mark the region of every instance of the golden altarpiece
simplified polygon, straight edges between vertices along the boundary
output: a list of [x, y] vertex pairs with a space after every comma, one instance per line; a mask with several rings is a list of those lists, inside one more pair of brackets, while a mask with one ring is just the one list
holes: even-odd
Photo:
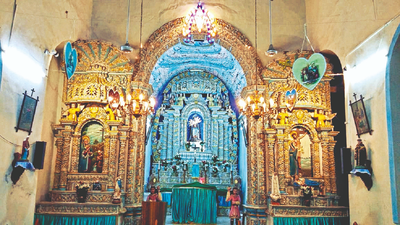
[[[144, 189], [145, 134], [146, 112], [139, 116], [133, 109], [129, 97], [138, 99], [140, 93], [145, 99], [152, 94], [152, 86], [141, 81], [142, 77], [134, 78], [135, 67], [118, 48], [109, 43], [98, 41], [77, 41], [72, 44], [78, 53], [78, 64], [75, 74], [69, 79], [65, 78], [63, 94], [63, 102], [68, 107], [63, 113], [58, 124], [53, 127], [55, 138], [56, 160], [50, 202], [42, 202], [37, 205], [36, 213], [43, 214], [85, 216], [97, 216], [101, 215], [116, 216], [118, 221], [128, 224], [140, 224], [141, 205]], [[262, 82], [245, 87], [242, 92], [242, 97], [246, 98], [257, 89], [268, 101], [268, 113], [257, 119], [251, 116], [247, 116], [247, 201], [243, 208], [246, 216], [246, 224], [266, 224], [271, 218], [292, 216], [305, 217], [348, 217], [348, 208], [338, 206], [338, 197], [336, 193], [336, 180], [334, 155], [335, 137], [338, 133], [331, 124], [332, 119], [330, 97], [330, 64], [325, 75], [315, 89], [309, 90], [303, 87], [292, 77], [291, 66], [296, 58], [309, 56], [310, 52], [287, 54], [282, 58], [273, 61], [263, 69], [260, 67]], [[321, 184], [316, 189], [310, 205], [305, 207], [298, 187], [294, 183], [298, 180], [305, 179]], [[295, 132], [300, 140], [299, 158], [302, 174], [292, 175], [290, 146]], [[85, 203], [77, 203], [76, 187], [81, 182], [90, 186]], [[297, 91], [297, 100], [291, 110], [285, 99], [286, 92], [293, 89]], [[121, 203], [113, 204], [116, 186], [121, 186]], [[279, 187], [279, 197], [272, 196], [274, 187]], [[118, 101], [120, 108], [113, 107], [114, 101]]]

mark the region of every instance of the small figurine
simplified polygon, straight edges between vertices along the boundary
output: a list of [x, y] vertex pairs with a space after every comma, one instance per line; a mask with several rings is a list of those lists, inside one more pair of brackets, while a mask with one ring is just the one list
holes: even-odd
[[148, 196], [146, 200], [148, 202], [161, 202], [162, 200], [162, 198], [160, 190], [160, 186], [157, 187], [157, 191], [156, 193], [156, 189], [153, 185], [150, 190], [150, 194]]
[[98, 181], [100, 180], [96, 180], [94, 184], [93, 185], [93, 190], [101, 190], [102, 188], [102, 186], [100, 182]]
[[118, 180], [116, 180], [114, 192], [113, 196], [113, 200], [112, 203], [115, 204], [120, 204], [121, 202], [121, 190], [118, 183]]
[[366, 152], [366, 148], [364, 144], [363, 144], [361, 139], [357, 139], [358, 142], [355, 148], [355, 155], [354, 157], [356, 161], [356, 168], [366, 168], [366, 161], [367, 157]]
[[27, 136], [23, 142], [22, 147], [22, 155], [20, 161], [28, 161], [27, 159], [29, 155], [29, 150], [30, 146], [29, 141], [29, 136]]
[[109, 106], [108, 104], [105, 109], [106, 111], [107, 116], [107, 120], [113, 121], [115, 120], [115, 116], [113, 111]]
[[231, 196], [230, 193], [231, 188], [229, 187], [228, 186], [226, 198], [226, 202], [232, 201], [231, 202], [231, 207], [229, 215], [230, 219], [230, 224], [233, 225], [235, 221], [235, 224], [237, 225], [239, 224], [240, 214], [239, 205], [240, 207], [241, 200], [240, 196], [238, 194], [238, 190], [235, 186], [235, 188], [233, 188], [233, 193]]
[[280, 111], [279, 115], [278, 113], [279, 124], [283, 125], [286, 124], [287, 124], [286, 121], [286, 119], [289, 115], [283, 107]]
[[68, 115], [67, 119], [73, 121], [77, 121], [77, 117], [78, 119], [77, 113], [81, 111], [80, 110], [79, 105], [77, 108], [75, 103], [72, 103], [70, 108], [68, 110]]

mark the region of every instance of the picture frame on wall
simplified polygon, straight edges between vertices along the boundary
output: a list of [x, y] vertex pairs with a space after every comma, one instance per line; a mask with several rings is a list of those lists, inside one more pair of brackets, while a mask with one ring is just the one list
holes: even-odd
[[[360, 99], [352, 103], [350, 100], [350, 104], [357, 131], [357, 135], [359, 138], [361, 134], [368, 133], [372, 134], [372, 130], [369, 123], [365, 108], [364, 101], [363, 102], [364, 97], [360, 94]], [[356, 96], [354, 93], [354, 97], [356, 98]]]
[[27, 95], [27, 91], [26, 90], [23, 94], [24, 96], [21, 108], [18, 120], [17, 125], [15, 128], [17, 133], [19, 129], [20, 130], [27, 131], [29, 135], [30, 135], [32, 131], [32, 127], [35, 114], [38, 101], [39, 101], [39, 97], [36, 98], [36, 99], [32, 97], [34, 91], [32, 88], [32, 92], [31, 96]]

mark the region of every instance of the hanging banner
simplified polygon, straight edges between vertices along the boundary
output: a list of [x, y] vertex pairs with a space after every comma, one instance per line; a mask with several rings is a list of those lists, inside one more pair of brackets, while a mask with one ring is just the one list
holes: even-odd
[[326, 69], [326, 63], [325, 58], [322, 54], [318, 53], [313, 53], [309, 59], [303, 58], [298, 58], [294, 63], [292, 68], [293, 76], [301, 85], [310, 90], [313, 90], [318, 84], [322, 78], [325, 73]]
[[64, 47], [64, 53], [65, 69], [68, 79], [70, 79], [74, 73], [76, 69], [77, 63], [77, 53], [75, 48], [72, 48], [72, 46], [70, 42], [67, 42], [65, 46]]

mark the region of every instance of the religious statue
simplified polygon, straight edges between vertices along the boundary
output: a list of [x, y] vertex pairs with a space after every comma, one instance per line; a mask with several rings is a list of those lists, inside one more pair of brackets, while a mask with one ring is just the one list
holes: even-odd
[[188, 141], [194, 142], [201, 141], [200, 134], [200, 128], [201, 118], [197, 116], [194, 116], [192, 120], [191, 118], [189, 121], [190, 131], [190, 140]]
[[318, 128], [323, 127], [331, 124], [326, 124], [325, 121], [329, 121], [333, 119], [336, 115], [336, 113], [332, 114], [330, 114], [327, 112], [324, 114], [322, 109], [319, 109], [317, 114], [317, 110], [314, 111], [314, 116], [312, 117], [317, 119], [316, 126]]
[[157, 187], [157, 191], [156, 193], [156, 189], [153, 185], [150, 190], [150, 194], [148, 196], [146, 200], [148, 202], [161, 202], [162, 200], [162, 196], [160, 190], [160, 186]]
[[108, 104], [105, 109], [106, 111], [107, 116], [107, 120], [113, 121], [115, 120], [115, 116], [113, 111], [109, 106]]
[[299, 156], [298, 158], [298, 153], [300, 149], [300, 139], [302, 139], [306, 134], [299, 136], [297, 132], [293, 131], [292, 133], [291, 131], [291, 135], [293, 139], [293, 140], [289, 142], [289, 153], [290, 171], [290, 175], [293, 176], [299, 173], [300, 165]]
[[27, 136], [23, 142], [22, 147], [22, 155], [20, 161], [28, 161], [27, 159], [29, 155], [29, 150], [30, 146], [29, 141], [29, 136]]
[[366, 148], [364, 144], [363, 144], [361, 139], [357, 139], [358, 142], [355, 148], [354, 156], [356, 163], [356, 168], [366, 168], [366, 161], [367, 157], [366, 152]]
[[214, 99], [212, 95], [213, 94], [207, 94], [208, 107], [209, 106], [210, 107], [214, 106]]
[[186, 98], [184, 94], [182, 93], [177, 99], [177, 105], [182, 106], [183, 106], [184, 102], [185, 99], [186, 101]]
[[70, 108], [68, 110], [68, 115], [67, 119], [73, 121], [77, 121], [77, 116], [78, 118], [77, 114], [80, 110], [79, 105], [77, 108], [75, 103], [72, 103]]
[[93, 154], [91, 145], [90, 144], [90, 137], [86, 135], [82, 137], [83, 144], [83, 148], [82, 157], [85, 159], [86, 163], [84, 172], [91, 172], [92, 170], [92, 158]]
[[216, 93], [213, 97], [213, 102], [214, 106], [218, 106], [218, 97]]
[[234, 224], [239, 225], [240, 213], [239, 207], [241, 202], [241, 199], [238, 193], [238, 189], [236, 188], [237, 187], [233, 188], [233, 193], [231, 196], [230, 193], [231, 188], [229, 186], [227, 189], [226, 202], [232, 201], [231, 202], [231, 207], [229, 215], [230, 219], [230, 224], [232, 225]]
[[113, 204], [117, 204], [121, 203], [121, 191], [120, 187], [118, 183], [118, 180], [116, 180], [114, 191], [112, 204], [113, 202]]
[[279, 123], [280, 124], [282, 125], [287, 124], [286, 119], [289, 115], [284, 108], [282, 108], [279, 113], [278, 115]]
[[281, 197], [280, 191], [279, 188], [279, 183], [278, 176], [277, 172], [274, 172], [274, 174], [272, 178], [272, 190], [270, 196], [272, 201], [277, 202]]

